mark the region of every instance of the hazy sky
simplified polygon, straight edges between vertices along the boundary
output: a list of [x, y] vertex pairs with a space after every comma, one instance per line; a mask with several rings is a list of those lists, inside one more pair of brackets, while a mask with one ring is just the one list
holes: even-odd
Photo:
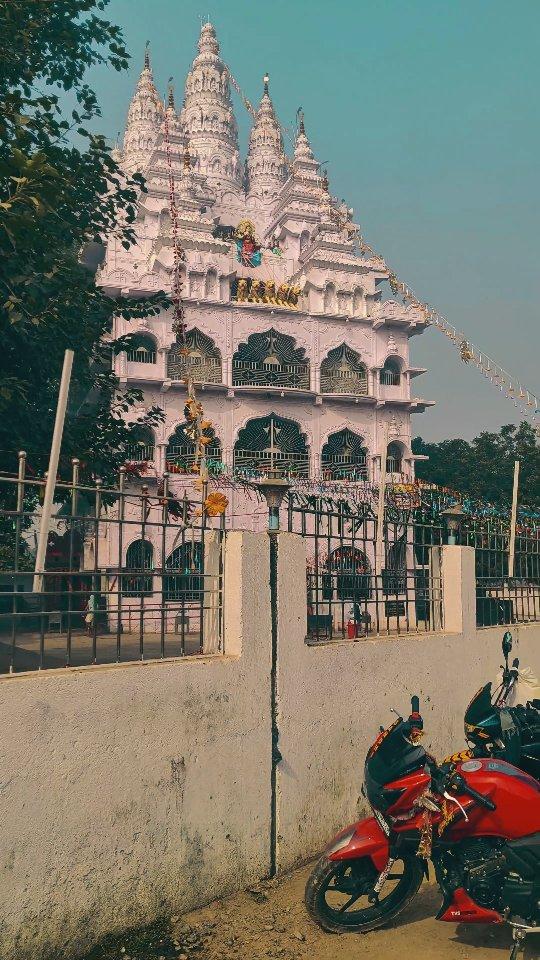
[[[103, 106], [102, 131], [112, 137], [123, 128], [127, 106], [142, 62], [145, 40], [150, 40], [154, 74], [161, 92], [172, 74], [176, 80], [177, 104], [181, 104], [185, 75], [196, 50], [201, 16], [209, 15], [217, 30], [223, 57], [250, 100], [259, 101], [264, 71], [270, 71], [272, 96], [282, 125], [292, 127], [297, 107], [302, 105], [316, 157], [328, 163], [332, 193], [349, 201], [367, 239], [424, 300], [431, 302], [483, 349], [535, 391], [539, 391], [539, 307], [536, 295], [540, 229], [538, 179], [540, 144], [537, 103], [540, 86], [540, 0], [273, 0], [264, 4], [258, 0], [112, 0], [106, 14], [122, 26], [133, 61], [129, 74], [119, 75], [104, 68], [94, 70], [90, 78]], [[411, 340], [413, 362], [430, 370], [414, 382], [415, 395], [438, 401], [436, 407], [413, 419], [413, 432], [429, 439], [473, 435], [519, 418], [519, 412], [473, 369], [462, 363], [451, 344], [435, 329]], [[250, 119], [235, 96], [236, 113], [244, 147]]]

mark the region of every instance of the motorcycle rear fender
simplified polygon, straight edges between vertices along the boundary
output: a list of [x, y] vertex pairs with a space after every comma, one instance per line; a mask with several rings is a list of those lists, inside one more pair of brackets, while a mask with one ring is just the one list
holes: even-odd
[[[388, 839], [374, 817], [369, 817], [354, 824], [339, 833], [328, 846], [328, 859], [335, 861], [341, 861], [354, 860], [366, 857], [370, 858], [378, 872], [382, 871], [386, 865], [389, 857], [389, 846]], [[332, 853], [332, 848], [351, 831], [355, 831], [347, 845]]]

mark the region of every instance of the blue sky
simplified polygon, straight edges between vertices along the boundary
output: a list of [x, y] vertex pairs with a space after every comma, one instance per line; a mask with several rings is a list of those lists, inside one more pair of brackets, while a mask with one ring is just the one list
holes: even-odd
[[[145, 42], [149, 39], [157, 85], [164, 92], [169, 75], [176, 79], [177, 102], [181, 103], [184, 78], [195, 51], [201, 18], [209, 14], [217, 29], [223, 57], [250, 100], [259, 99], [263, 72], [270, 71], [272, 96], [282, 125], [292, 127], [297, 107], [302, 105], [317, 158], [328, 163], [332, 192], [352, 204], [365, 236], [421, 298], [431, 302], [481, 347], [535, 391], [539, 391], [539, 308], [537, 296], [540, 214], [538, 179], [540, 144], [537, 103], [540, 86], [540, 1], [536, 0], [338, 0], [273, 0], [267, 3], [242, 0], [111, 0], [106, 15], [122, 26], [133, 59], [130, 71], [122, 76], [100, 67], [89, 76], [102, 104], [102, 131], [112, 137], [123, 128], [127, 107], [141, 64]], [[429, 439], [472, 435], [520, 419], [519, 412], [473, 369], [462, 363], [449, 342], [434, 329], [412, 340], [413, 362], [430, 370], [415, 381], [415, 394], [437, 401], [437, 406], [413, 420], [413, 432]], [[250, 121], [238, 99], [234, 102], [244, 145]]]

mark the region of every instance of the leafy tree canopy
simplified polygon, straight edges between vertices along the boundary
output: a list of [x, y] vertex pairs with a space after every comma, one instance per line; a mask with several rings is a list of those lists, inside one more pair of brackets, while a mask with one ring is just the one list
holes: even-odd
[[[87, 68], [102, 62], [119, 71], [126, 68], [129, 60], [119, 28], [103, 17], [108, 0], [0, 0], [0, 33], [3, 42], [0, 63], [0, 461], [0, 470], [15, 471], [18, 449], [27, 449], [29, 464], [41, 472], [47, 463], [64, 352], [71, 347], [76, 355], [61, 460], [61, 476], [68, 474], [70, 457], [79, 456], [87, 473], [110, 481], [125, 458], [123, 451], [132, 438], [123, 419], [134, 402], [142, 398], [136, 390], [120, 393], [110, 365], [111, 346], [102, 342], [111, 332], [114, 312], [130, 318], [156, 314], [168, 301], [164, 295], [135, 301], [112, 299], [95, 286], [93, 270], [86, 267], [81, 253], [106, 236], [115, 236], [127, 249], [133, 242], [137, 195], [144, 185], [141, 177], [126, 178], [114, 162], [104, 137], [86, 128], [100, 113], [96, 98], [84, 79]], [[138, 421], [155, 422], [163, 415], [157, 408]], [[66, 90], [74, 108], [65, 115]]]
[[515, 459], [520, 461], [519, 500], [521, 504], [533, 507], [540, 507], [540, 448], [535, 431], [526, 421], [519, 425], [509, 424], [502, 427], [499, 433], [483, 432], [471, 442], [460, 439], [445, 440], [438, 443], [427, 443], [420, 437], [414, 438], [412, 446], [413, 453], [428, 456], [429, 460], [416, 462], [416, 476], [421, 479], [452, 488], [468, 496], [497, 504], [507, 504], [511, 502]]

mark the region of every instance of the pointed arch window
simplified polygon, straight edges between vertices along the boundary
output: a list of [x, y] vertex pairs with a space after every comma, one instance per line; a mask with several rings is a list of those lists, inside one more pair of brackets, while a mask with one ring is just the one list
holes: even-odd
[[126, 448], [126, 460], [133, 462], [153, 462], [155, 453], [155, 439], [153, 431], [148, 426], [136, 425], [131, 432], [131, 438], [129, 443]]
[[389, 444], [387, 448], [386, 467], [386, 473], [402, 473], [403, 465], [403, 452], [402, 445], [398, 442], [394, 441]]
[[257, 475], [270, 471], [275, 471], [282, 475], [305, 477], [309, 476], [309, 451], [305, 436], [296, 422], [271, 413], [269, 416], [251, 419], [239, 433], [234, 450], [234, 469], [243, 475]]
[[184, 380], [188, 376], [199, 382], [210, 383], [222, 383], [222, 365], [220, 352], [211, 338], [195, 328], [186, 333], [185, 346], [179, 342], [172, 346], [167, 356], [167, 376], [173, 380]]
[[380, 384], [388, 386], [399, 386], [401, 381], [401, 366], [400, 361], [394, 358], [388, 358], [380, 372]]
[[310, 374], [309, 363], [305, 356], [305, 349], [296, 347], [294, 338], [282, 334], [273, 329], [265, 333], [251, 335], [246, 343], [240, 345], [233, 358], [233, 386], [282, 386], [299, 389], [310, 389]]
[[[166, 451], [166, 469], [172, 473], [182, 473], [191, 471], [196, 461], [196, 450], [194, 441], [186, 434], [186, 424], [179, 424], [169, 439]], [[206, 467], [211, 475], [217, 475], [223, 470], [220, 440], [214, 436], [205, 448]]]
[[344, 429], [336, 433], [331, 434], [322, 449], [321, 458], [322, 471], [325, 479], [332, 480], [337, 479], [362, 480], [367, 478], [367, 451], [363, 439], [348, 429]]
[[153, 546], [148, 540], [136, 540], [127, 548], [125, 567], [126, 573], [123, 577], [123, 595], [143, 597], [153, 593], [153, 579], [154, 553]]
[[342, 393], [360, 395], [368, 395], [368, 382], [366, 366], [361, 362], [360, 355], [343, 343], [342, 345], [330, 351], [321, 364], [321, 393]]
[[154, 338], [148, 335], [136, 335], [130, 339], [130, 345], [126, 355], [129, 362], [134, 362], [148, 364], [155, 364], [156, 360], [156, 342]]

